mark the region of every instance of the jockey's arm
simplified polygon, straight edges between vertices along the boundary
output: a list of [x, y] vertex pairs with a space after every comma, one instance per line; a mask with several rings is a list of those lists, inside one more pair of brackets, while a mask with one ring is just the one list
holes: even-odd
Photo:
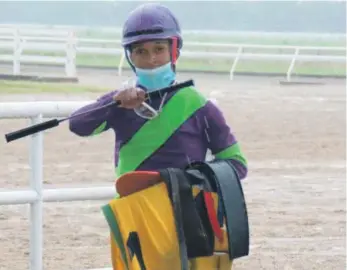
[[231, 129], [226, 122], [222, 112], [216, 105], [209, 101], [210, 104], [208, 105], [209, 109], [207, 112], [204, 125], [205, 125], [207, 143], [208, 147], [211, 151], [212, 155], [217, 159], [221, 159], [228, 160], [233, 164], [239, 175], [240, 179], [244, 179], [247, 175], [248, 172], [247, 161], [240, 148], [240, 146], [236, 139], [236, 138]]
[[[114, 106], [98, 109], [99, 108], [113, 101], [113, 97], [116, 93], [116, 91], [112, 91], [104, 95], [99, 98], [94, 102], [83, 107], [73, 112], [71, 115], [72, 116], [92, 110], [92, 111], [82, 115], [74, 117], [69, 120], [69, 127], [70, 131], [77, 135], [85, 137], [85, 136], [89, 136], [96, 135], [108, 130], [111, 126], [109, 121], [114, 115], [114, 111], [118, 106]], [[113, 115], [111, 118], [111, 114]]]

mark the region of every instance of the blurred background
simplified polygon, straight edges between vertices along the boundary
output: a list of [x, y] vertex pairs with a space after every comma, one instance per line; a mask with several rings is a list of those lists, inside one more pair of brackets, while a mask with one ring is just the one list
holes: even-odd
[[[154, 1], [166, 4], [178, 17], [184, 30], [252, 31], [275, 32], [273, 31], [287, 32], [316, 33], [337, 33], [344, 34], [346, 30], [346, 14], [345, 1], [249, 1]], [[111, 27], [120, 28], [131, 10], [142, 1], [1, 1], [0, 23], [25, 24], [67, 25], [99, 27]]]
[[[235, 74], [248, 74], [283, 75], [290, 79], [291, 75], [326, 76], [341, 77], [345, 76], [346, 14], [346, 1], [257, 1], [158, 1], [168, 6], [180, 20], [184, 39], [183, 58], [177, 64], [181, 71], [221, 72]], [[68, 77], [77, 77], [76, 68], [91, 67], [118, 69], [126, 70], [130, 67], [124, 62], [122, 49], [119, 43], [122, 25], [130, 11], [142, 1], [1, 1], [0, 6], [0, 62], [20, 66], [16, 58], [21, 56], [22, 65], [36, 64], [49, 66], [56, 65], [65, 65], [65, 72]], [[13, 67], [13, 74], [19, 74], [18, 68]], [[17, 32], [8, 32], [10, 28], [17, 29]], [[12, 42], [18, 40], [14, 50]], [[4, 72], [12, 70], [8, 66]], [[38, 56], [51, 56], [46, 59]]]

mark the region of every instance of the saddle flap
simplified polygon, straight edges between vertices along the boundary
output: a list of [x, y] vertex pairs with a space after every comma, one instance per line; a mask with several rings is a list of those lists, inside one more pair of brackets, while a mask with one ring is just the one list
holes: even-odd
[[116, 189], [118, 193], [121, 197], [127, 196], [136, 192], [143, 190], [161, 182], [162, 182], [162, 179], [159, 173], [160, 172], [150, 171], [133, 171], [124, 174], [117, 179], [115, 185]]

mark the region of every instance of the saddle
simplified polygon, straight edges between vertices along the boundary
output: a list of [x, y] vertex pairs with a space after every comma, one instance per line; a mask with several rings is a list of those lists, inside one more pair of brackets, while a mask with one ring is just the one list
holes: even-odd
[[102, 208], [107, 221], [111, 230], [111, 255], [114, 269], [130, 269], [149, 270], [164, 269], [183, 270], [218, 269], [226, 269], [230, 270], [233, 260], [248, 255], [249, 251], [249, 232], [247, 210], [241, 184], [234, 168], [228, 161], [221, 160], [208, 163], [204, 162], [198, 162], [192, 163], [184, 169], [169, 168], [157, 171], [136, 171], [124, 174], [115, 183], [119, 198], [114, 199]]

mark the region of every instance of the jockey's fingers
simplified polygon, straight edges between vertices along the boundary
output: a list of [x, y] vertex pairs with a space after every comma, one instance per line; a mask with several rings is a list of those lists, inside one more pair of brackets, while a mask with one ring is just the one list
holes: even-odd
[[121, 91], [114, 96], [113, 99], [121, 102], [120, 107], [127, 108], [131, 109], [140, 106], [143, 101], [145, 100], [145, 93], [142, 89], [136, 88], [130, 88]]
[[145, 91], [141, 89], [137, 89], [137, 98], [143, 101], [145, 100]]

